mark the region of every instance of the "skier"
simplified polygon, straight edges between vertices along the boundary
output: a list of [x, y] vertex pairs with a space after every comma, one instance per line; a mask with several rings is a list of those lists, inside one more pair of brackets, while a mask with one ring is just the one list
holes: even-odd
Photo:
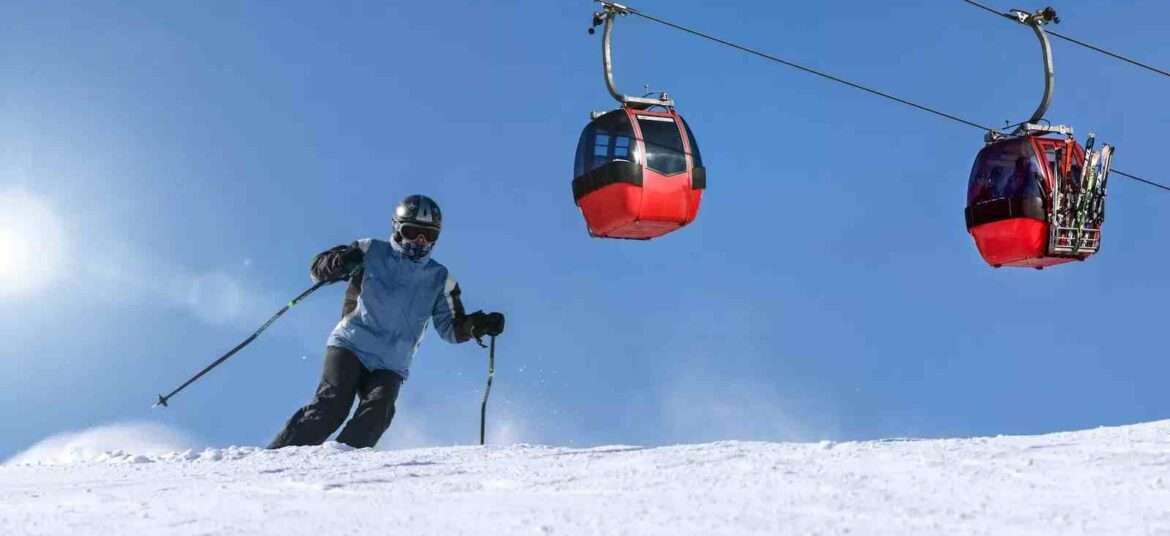
[[314, 281], [349, 281], [340, 320], [328, 338], [322, 377], [311, 403], [297, 410], [267, 448], [321, 444], [344, 422], [357, 396], [359, 406], [336, 440], [357, 448], [372, 447], [389, 426], [395, 412], [395, 403], [401, 383], [407, 379], [412, 358], [431, 319], [442, 338], [453, 344], [503, 333], [504, 317], [500, 312], [464, 314], [460, 288], [444, 266], [429, 257], [441, 231], [442, 217], [438, 205], [426, 195], [410, 195], [395, 208], [392, 240], [364, 239], [328, 250], [316, 256], [309, 270]]

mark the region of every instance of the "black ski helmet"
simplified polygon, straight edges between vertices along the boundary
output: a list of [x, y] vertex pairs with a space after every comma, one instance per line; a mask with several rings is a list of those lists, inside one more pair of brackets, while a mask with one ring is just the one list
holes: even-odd
[[392, 221], [394, 233], [392, 238], [403, 250], [407, 257], [417, 259], [427, 256], [434, 244], [434, 240], [428, 241], [425, 246], [420, 246], [413, 242], [403, 240], [402, 227], [408, 225], [435, 230], [434, 236], [436, 240], [442, 225], [442, 215], [439, 206], [433, 199], [421, 194], [406, 196], [396, 207]]

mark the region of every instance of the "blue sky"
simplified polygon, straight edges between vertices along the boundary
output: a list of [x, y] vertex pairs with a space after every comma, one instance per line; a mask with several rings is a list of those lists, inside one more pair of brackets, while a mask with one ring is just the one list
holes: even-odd
[[[1045, 270], [993, 270], [982, 263], [962, 224], [967, 176], [981, 133], [634, 18], [620, 19], [615, 40], [616, 78], [629, 93], [645, 84], [670, 90], [699, 138], [710, 182], [696, 223], [650, 243], [589, 239], [570, 193], [572, 154], [589, 112], [613, 107], [600, 78], [599, 36], [587, 36], [590, 2], [96, 3], [7, 2], [0, 8], [0, 200], [9, 257], [0, 304], [0, 459], [52, 434], [117, 422], [149, 420], [183, 430], [209, 445], [264, 444], [310, 395], [318, 378], [325, 337], [338, 317], [343, 288], [328, 287], [291, 312], [253, 345], [157, 411], [149, 403], [239, 341], [309, 282], [306, 267], [313, 253], [361, 237], [386, 237], [394, 202], [412, 192], [431, 194], [445, 210], [446, 228], [434, 255], [460, 280], [469, 309], [504, 310], [510, 330], [500, 339], [489, 440], [572, 445], [615, 443], [657, 444], [725, 439], [804, 440], [1042, 432], [1167, 418], [1170, 405], [1164, 345], [1169, 194], [1114, 176], [1102, 253], [1088, 262]], [[1040, 93], [1039, 48], [1030, 32], [955, 1], [812, 3], [641, 1], [641, 9], [987, 124], [1026, 118]], [[1117, 145], [1116, 168], [1168, 181], [1159, 146], [1170, 116], [1162, 104], [1170, 81], [1057, 41], [1056, 94], [1048, 118]], [[449, 346], [431, 332], [419, 352], [385, 447], [475, 442], [486, 355], [473, 345]], [[1061, 31], [1166, 67], [1170, 51], [1162, 26], [1170, 7], [1156, 2], [1060, 2]]]

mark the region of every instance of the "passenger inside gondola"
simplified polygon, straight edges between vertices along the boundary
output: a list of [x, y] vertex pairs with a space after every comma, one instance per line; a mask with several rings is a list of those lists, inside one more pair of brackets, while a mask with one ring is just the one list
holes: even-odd
[[1016, 159], [1011, 181], [1010, 185], [1001, 193], [1005, 197], [1041, 197], [1041, 192], [1040, 185], [1042, 176], [1032, 159], [1020, 156]]
[[977, 160], [970, 179], [968, 204], [973, 205], [1001, 198], [1027, 198], [1042, 197], [1044, 191], [1042, 185], [1043, 175], [1036, 159], [1031, 153], [1031, 143], [1007, 143], [999, 146], [988, 146]]

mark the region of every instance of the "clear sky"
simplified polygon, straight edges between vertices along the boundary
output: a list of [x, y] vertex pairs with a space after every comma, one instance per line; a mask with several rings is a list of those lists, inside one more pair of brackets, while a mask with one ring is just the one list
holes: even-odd
[[[435, 255], [461, 282], [467, 307], [507, 312], [489, 415], [491, 441], [589, 445], [605, 443], [659, 444], [727, 439], [798, 440], [1030, 433], [1170, 417], [1169, 362], [1165, 348], [1170, 194], [1113, 176], [1102, 253], [1088, 262], [1045, 270], [992, 269], [982, 263], [962, 223], [967, 175], [982, 133], [631, 17], [618, 21], [615, 54], [617, 84], [633, 94], [644, 84], [670, 91], [695, 131], [708, 168], [708, 189], [695, 224], [649, 243], [590, 239], [570, 193], [573, 147], [590, 111], [613, 107], [600, 77], [599, 37], [586, 34], [594, 4], [582, 1], [483, 2], [55, 3], [16, 0], [0, 7], [0, 459], [54, 433], [143, 419], [182, 429], [209, 445], [263, 445], [310, 395], [319, 377], [324, 341], [339, 314], [343, 288], [330, 286], [293, 310], [251, 346], [158, 411], [149, 404], [239, 341], [309, 283], [307, 263], [316, 252], [360, 237], [387, 237], [392, 207], [405, 194], [426, 193], [442, 204], [446, 226]], [[1039, 47], [1030, 31], [955, 1], [764, 2], [642, 0], [633, 6], [989, 125], [1026, 118], [1041, 92]], [[1117, 145], [1116, 168], [1170, 181], [1160, 138], [1170, 124], [1166, 79], [1056, 40], [1056, 95], [1048, 118]], [[451, 346], [430, 332], [417, 356], [385, 447], [475, 442], [487, 354], [472, 344]], [[1165, 2], [1059, 2], [1060, 31], [1165, 67], [1170, 64]]]

